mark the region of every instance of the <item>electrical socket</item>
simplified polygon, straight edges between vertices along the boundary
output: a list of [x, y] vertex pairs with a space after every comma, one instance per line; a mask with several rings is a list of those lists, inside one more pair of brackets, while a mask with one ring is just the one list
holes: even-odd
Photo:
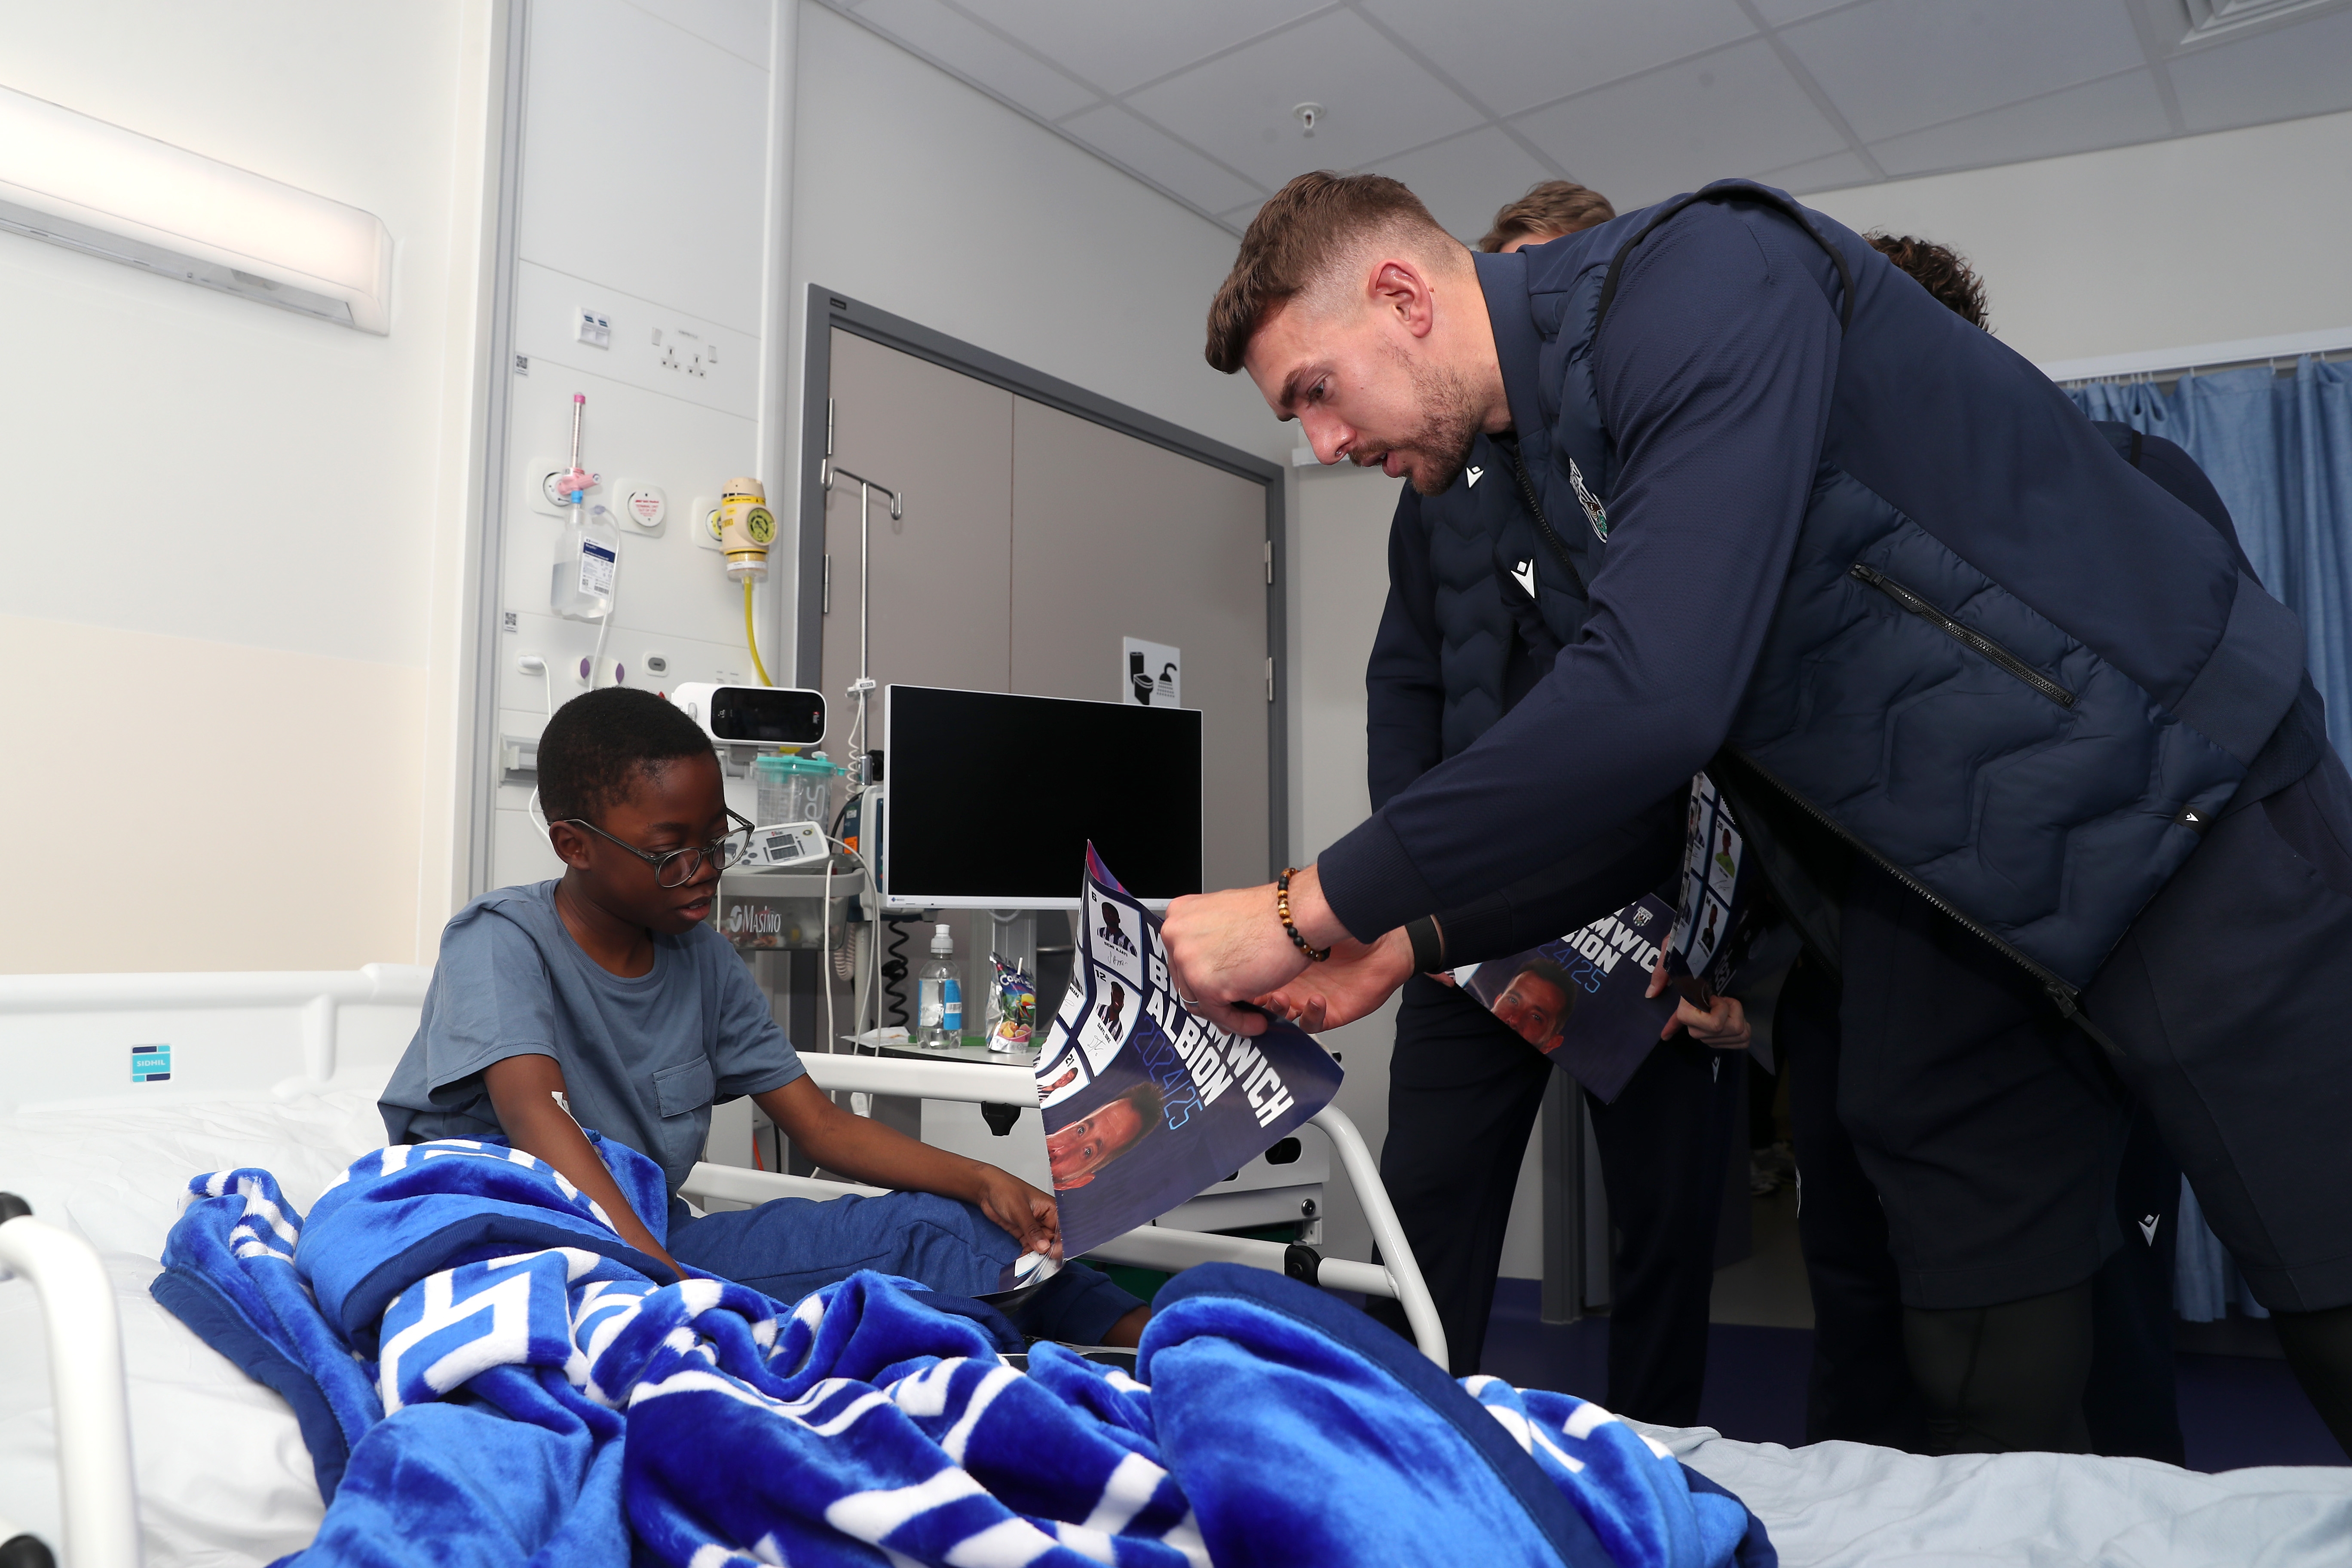
[[712, 495], [695, 496], [686, 515], [684, 525], [699, 546], [714, 551], [724, 551], [719, 521], [721, 498]]

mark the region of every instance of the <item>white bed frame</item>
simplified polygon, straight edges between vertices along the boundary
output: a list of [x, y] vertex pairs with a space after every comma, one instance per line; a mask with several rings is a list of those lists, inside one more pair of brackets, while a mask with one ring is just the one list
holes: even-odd
[[[431, 972], [413, 965], [368, 965], [361, 971], [0, 976], [0, 1111], [247, 1099], [380, 1082], [413, 1036]], [[47, 1323], [64, 1506], [66, 1568], [137, 1568], [140, 1550], [121, 1329], [110, 1279], [93, 1248], [34, 1215], [0, 1222], [0, 1274], [22, 1274], [38, 1293]], [[1444, 1329], [1368, 1149], [1349, 1118], [1328, 1105], [1311, 1121], [1331, 1141], [1380, 1248], [1382, 1264], [1320, 1258], [1280, 1244], [1150, 1225], [1093, 1249], [1094, 1258], [1168, 1271], [1222, 1260], [1285, 1273], [1305, 1253], [1316, 1284], [1398, 1300], [1422, 1352], [1446, 1366]], [[803, 1058], [822, 1089], [986, 1103], [1034, 1105], [1034, 1079], [1020, 1068], [813, 1052]], [[755, 1203], [783, 1195], [829, 1198], [877, 1189], [705, 1163], [695, 1165], [684, 1190], [689, 1197]], [[170, 1045], [170, 1079], [131, 1082], [131, 1047]], [[0, 1543], [16, 1532], [0, 1520]]]

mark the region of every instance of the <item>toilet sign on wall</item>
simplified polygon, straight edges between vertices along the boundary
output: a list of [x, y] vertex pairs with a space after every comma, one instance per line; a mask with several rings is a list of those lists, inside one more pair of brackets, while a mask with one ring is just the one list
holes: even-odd
[[1154, 643], [1133, 637], [1123, 637], [1119, 700], [1149, 706], [1181, 707], [1181, 650], [1177, 647]]

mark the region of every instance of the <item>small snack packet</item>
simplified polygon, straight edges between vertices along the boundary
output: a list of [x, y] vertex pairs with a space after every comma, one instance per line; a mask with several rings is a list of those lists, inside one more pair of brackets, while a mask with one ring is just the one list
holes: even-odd
[[992, 952], [993, 978], [990, 997], [990, 1016], [987, 1043], [992, 1051], [1009, 1052], [1028, 1047], [1033, 1037], [1035, 1010], [1035, 983], [1025, 972]]

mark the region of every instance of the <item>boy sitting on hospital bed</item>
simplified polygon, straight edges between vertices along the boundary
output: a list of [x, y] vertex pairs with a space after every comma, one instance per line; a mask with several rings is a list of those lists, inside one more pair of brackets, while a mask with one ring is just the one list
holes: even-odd
[[[1054, 1199], [1002, 1169], [922, 1143], [840, 1108], [809, 1079], [743, 962], [708, 922], [719, 871], [741, 857], [751, 825], [726, 808], [719, 763], [705, 732], [660, 697], [615, 687], [577, 697], [552, 716], [539, 745], [540, 795], [563, 877], [485, 893], [447, 922], [418, 1029], [379, 1105], [393, 1142], [497, 1134], [549, 1163], [601, 1206], [630, 1245], [674, 1271], [680, 1263], [742, 1283], [786, 1303], [863, 1268], [911, 1278], [945, 1295], [970, 1297], [996, 1289], [1003, 1268], [1026, 1250], [1059, 1253]], [[676, 1195], [705, 1145], [714, 1100], [749, 1094], [803, 1152], [831, 1172], [899, 1190], [882, 1196], [781, 1200], [697, 1218]], [[1035, 1336], [1083, 1343], [1135, 1344], [1149, 1310], [1098, 1273], [1074, 1263], [1022, 1304], [1020, 1326]], [[671, 1195], [666, 1250], [632, 1210], [582, 1130], [587, 1127], [660, 1163]]]

